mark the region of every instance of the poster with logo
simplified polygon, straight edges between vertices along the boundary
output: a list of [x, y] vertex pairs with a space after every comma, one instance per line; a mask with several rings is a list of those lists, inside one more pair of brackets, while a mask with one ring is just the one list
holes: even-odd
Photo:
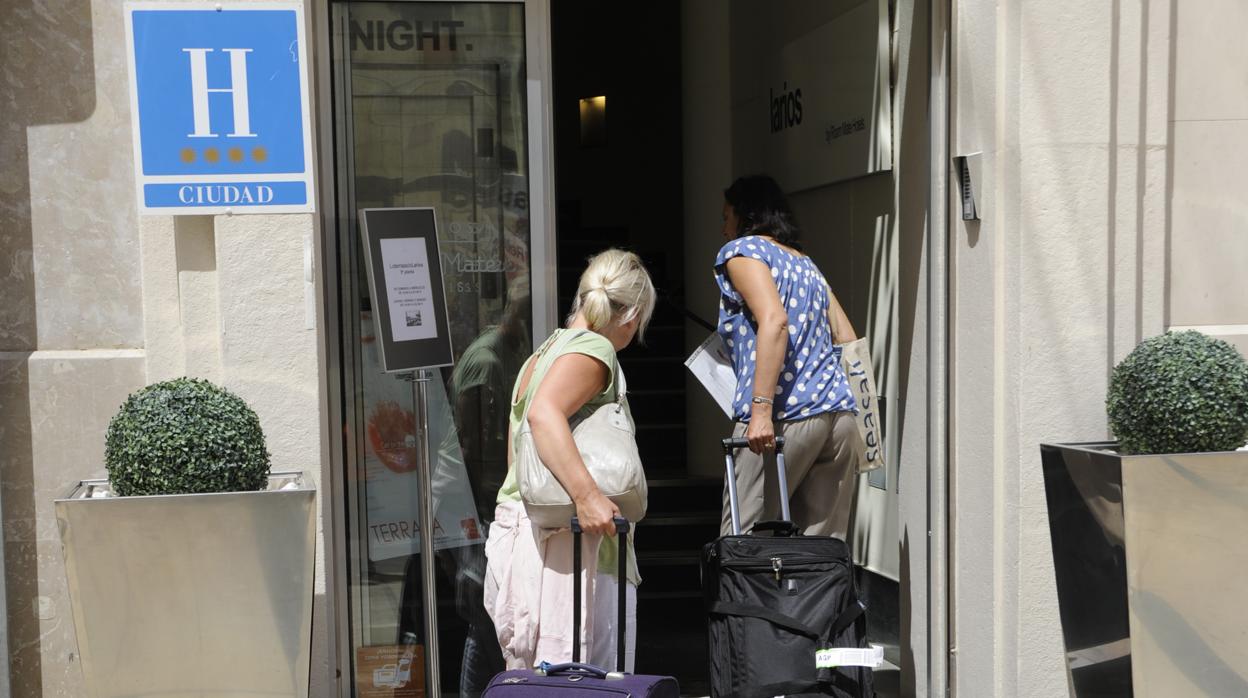
[[[416, 420], [413, 408], [411, 383], [381, 370], [373, 320], [369, 312], [361, 317], [363, 395], [364, 399], [365, 451], [364, 455], [366, 527], [369, 560], [378, 561], [418, 554], [420, 550], [420, 513], [416, 474], [418, 459], [416, 444]], [[434, 550], [441, 550], [484, 544], [486, 534], [479, 520], [441, 371], [433, 371], [427, 387], [429, 418], [429, 439], [432, 463], [431, 484], [434, 505]]]
[[355, 666], [356, 698], [425, 698], [425, 671], [424, 646], [413, 645], [386, 645], [357, 647]]

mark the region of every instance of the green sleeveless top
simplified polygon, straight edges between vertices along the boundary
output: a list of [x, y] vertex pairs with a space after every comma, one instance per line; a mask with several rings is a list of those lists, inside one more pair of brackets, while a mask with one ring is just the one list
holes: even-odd
[[[615, 349], [607, 338], [591, 331], [584, 331], [564, 344], [559, 353], [548, 361], [540, 361], [546, 352], [563, 333], [577, 330], [560, 329], [555, 331], [521, 367], [512, 394], [509, 418], [509, 441], [514, 443], [514, 437], [525, 414], [528, 404], [551, 366], [559, 356], [577, 353], [595, 358], [608, 368], [608, 382], [603, 391], [596, 395], [578, 410], [576, 417], [585, 418], [603, 405], [613, 403], [617, 398], [615, 380], [617, 361]], [[614, 536], [604, 537], [599, 551], [598, 570], [615, 576], [618, 563], [618, 539]], [[507, 475], [498, 493], [496, 503], [521, 502], [515, 470], [509, 466]], [[628, 535], [628, 581], [636, 585], [640, 580], [633, 545], [635, 529]], [[538, 361], [523, 394], [518, 393], [530, 366]]]

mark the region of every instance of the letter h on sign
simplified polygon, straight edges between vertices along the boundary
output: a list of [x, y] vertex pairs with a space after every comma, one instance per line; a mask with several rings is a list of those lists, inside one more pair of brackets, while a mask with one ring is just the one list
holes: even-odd
[[233, 131], [229, 136], [249, 138], [257, 135], [250, 132], [250, 119], [247, 77], [246, 56], [253, 49], [241, 48], [226, 48], [222, 50], [230, 55], [230, 66], [231, 88], [208, 88], [207, 54], [214, 50], [209, 48], [183, 48], [182, 51], [189, 54], [190, 62], [194, 131], [187, 137], [200, 138], [212, 138], [217, 136], [211, 130], [211, 117], [209, 109], [209, 93], [231, 93], [233, 109]]

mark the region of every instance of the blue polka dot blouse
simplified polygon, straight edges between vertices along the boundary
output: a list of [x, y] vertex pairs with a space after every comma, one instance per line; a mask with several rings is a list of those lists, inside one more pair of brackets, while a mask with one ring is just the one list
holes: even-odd
[[828, 317], [829, 298], [823, 275], [809, 257], [790, 253], [765, 236], [746, 236], [729, 242], [719, 251], [713, 271], [721, 293], [718, 331], [732, 354], [737, 376], [737, 391], [733, 404], [735, 420], [746, 422], [750, 420], [755, 370], [757, 322], [728, 277], [726, 266], [729, 259], [740, 256], [758, 260], [768, 265], [789, 319], [786, 356], [775, 391], [773, 413], [779, 421], [796, 421], [826, 412], [856, 411], [855, 402], [840, 364], [841, 349], [833, 343]]

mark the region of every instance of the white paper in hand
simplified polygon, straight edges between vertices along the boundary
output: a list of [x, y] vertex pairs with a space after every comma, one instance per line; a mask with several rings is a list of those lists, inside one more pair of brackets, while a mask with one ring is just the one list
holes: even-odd
[[733, 418], [733, 404], [737, 386], [737, 379], [731, 356], [721, 337], [713, 332], [686, 360], [685, 365], [702, 384], [729, 418]]

